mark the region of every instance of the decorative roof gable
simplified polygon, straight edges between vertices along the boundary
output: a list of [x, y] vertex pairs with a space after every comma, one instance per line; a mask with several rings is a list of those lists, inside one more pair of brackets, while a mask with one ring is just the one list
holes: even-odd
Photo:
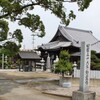
[[98, 41], [94, 36], [93, 36], [91, 31], [83, 30], [79, 29], [71, 28], [64, 26], [59, 26], [58, 29], [59, 31], [58, 30], [56, 34], [50, 42], [53, 42], [55, 40], [56, 42], [56, 37], [59, 36], [59, 32], [60, 32], [61, 36], [63, 36], [66, 40], [74, 43], [74, 42], [78, 43], [82, 43], [80, 42], [84, 41], [88, 43], [92, 44]]

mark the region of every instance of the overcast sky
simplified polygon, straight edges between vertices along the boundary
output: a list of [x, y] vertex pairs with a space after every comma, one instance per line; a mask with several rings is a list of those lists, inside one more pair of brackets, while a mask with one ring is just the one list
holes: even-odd
[[[93, 0], [89, 8], [83, 12], [78, 11], [78, 8], [76, 3], [69, 4], [69, 3], [65, 5], [67, 9], [68, 12], [70, 8], [71, 9], [74, 10], [75, 15], [76, 13], [76, 18], [73, 22], [72, 20], [70, 24], [68, 27], [77, 28], [77, 29], [90, 30], [92, 31], [94, 36], [98, 39], [100, 40], [100, 0]], [[60, 20], [52, 14], [51, 15], [50, 11], [46, 11], [46, 12], [42, 9], [38, 7], [34, 10], [34, 13], [39, 14], [44, 23], [47, 35], [46, 33], [45, 37], [41, 38], [40, 38], [36, 36], [35, 37], [34, 44], [35, 48], [37, 45], [41, 45], [42, 44], [47, 43], [52, 39], [56, 32], [58, 27], [60, 24]], [[32, 39], [32, 32], [27, 29], [29, 28], [25, 28], [21, 27], [22, 28], [23, 36], [24, 34], [24, 39], [22, 44], [22, 48], [28, 49], [32, 49], [33, 48]], [[19, 25], [18, 27], [15, 23], [15, 25], [11, 23], [10, 22], [10, 27], [11, 29], [9, 30], [13, 31], [17, 26], [19, 29]]]

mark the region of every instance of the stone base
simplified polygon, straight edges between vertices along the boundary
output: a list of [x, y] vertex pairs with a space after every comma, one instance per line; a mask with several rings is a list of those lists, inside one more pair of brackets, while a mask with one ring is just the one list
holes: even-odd
[[70, 88], [71, 86], [71, 82], [64, 82], [63, 84], [62, 82], [62, 87], [66, 88]]
[[46, 69], [46, 72], [51, 72], [51, 70], [50, 69]]
[[79, 91], [74, 91], [72, 96], [72, 100], [97, 100], [95, 99], [96, 97], [96, 93], [94, 92], [88, 91], [90, 92], [84, 92], [86, 93]]

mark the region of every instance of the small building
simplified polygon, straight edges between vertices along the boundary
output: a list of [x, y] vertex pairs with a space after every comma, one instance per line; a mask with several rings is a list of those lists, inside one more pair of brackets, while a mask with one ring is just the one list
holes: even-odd
[[41, 58], [36, 52], [32, 51], [20, 51], [17, 56], [18, 59], [20, 59], [20, 63], [21, 63], [19, 67], [19, 70], [23, 69], [25, 71], [32, 71], [32, 69], [36, 67], [36, 62], [40, 62]]
[[48, 55], [50, 56], [51, 68], [52, 66], [53, 61], [57, 58], [55, 57], [58, 56], [59, 58], [59, 54], [61, 50], [68, 50], [71, 55], [71, 60], [72, 62], [76, 61], [76, 63], [79, 58], [80, 60], [80, 52], [81, 42], [84, 41], [87, 43], [90, 43], [91, 45], [91, 49], [96, 51], [99, 55], [100, 53], [100, 41], [94, 37], [92, 32], [88, 30], [83, 30], [79, 29], [71, 28], [64, 26], [59, 26], [57, 31], [53, 38], [51, 39], [49, 43], [40, 45], [39, 47], [38, 45], [38, 48], [41, 52], [41, 57], [42, 57], [46, 60]]

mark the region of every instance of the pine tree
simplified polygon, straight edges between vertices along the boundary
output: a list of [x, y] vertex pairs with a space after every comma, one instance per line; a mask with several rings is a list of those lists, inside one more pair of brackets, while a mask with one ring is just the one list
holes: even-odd
[[55, 69], [59, 71], [59, 73], [60, 71], [63, 77], [64, 77], [65, 72], [71, 72], [72, 70], [72, 63], [70, 61], [70, 54], [67, 52], [69, 51], [63, 50], [60, 52], [59, 60], [55, 65]]

